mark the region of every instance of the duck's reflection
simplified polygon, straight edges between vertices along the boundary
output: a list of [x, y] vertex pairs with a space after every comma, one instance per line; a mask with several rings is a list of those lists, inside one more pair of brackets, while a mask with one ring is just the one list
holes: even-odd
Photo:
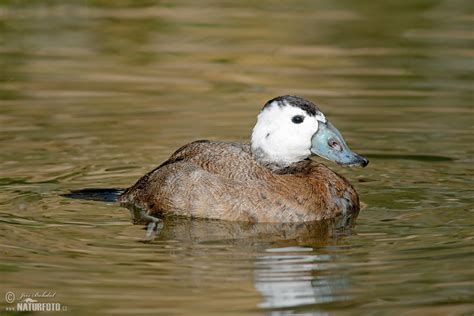
[[[278, 241], [284, 243], [296, 243], [325, 244], [329, 238], [351, 234], [357, 214], [350, 214], [322, 221], [296, 223], [258, 223], [234, 222], [208, 219], [204, 219], [181, 217], [170, 217], [163, 219], [156, 234], [157, 238], [161, 239], [170, 238], [191, 242], [200, 242], [208, 240], [219, 240], [221, 237], [227, 240], [234, 239], [252, 241], [271, 242]], [[122, 205], [130, 210], [131, 218], [133, 223], [139, 225], [149, 223], [143, 217], [142, 210], [129, 205]]]
[[339, 294], [346, 292], [348, 285], [348, 281], [347, 276], [339, 274], [332, 274], [333, 260], [332, 256], [327, 254], [316, 254], [314, 249], [310, 247], [284, 247], [280, 248], [270, 248], [266, 250], [267, 254], [257, 258], [254, 279], [255, 288], [263, 295], [263, 301], [259, 305], [260, 308], [271, 309], [286, 308], [332, 302], [336, 301], [347, 300], [346, 296]]
[[342, 235], [350, 234], [354, 219], [345, 217], [322, 222], [291, 224], [260, 224], [240, 223], [212, 220], [202, 220], [181, 218], [165, 219], [156, 240], [178, 240], [188, 245], [188, 251], [198, 251], [202, 253], [203, 249], [195, 245], [223, 243], [227, 245], [232, 245], [233, 250], [228, 254], [232, 257], [232, 252], [241, 255], [244, 248], [249, 254], [249, 260], [253, 261], [253, 283], [255, 288], [262, 296], [262, 300], [257, 307], [267, 310], [270, 315], [290, 315], [292, 310], [297, 307], [310, 309], [310, 313], [305, 313], [299, 310], [297, 315], [325, 315], [315, 311], [319, 309], [314, 305], [350, 299], [347, 295], [349, 284], [349, 277], [337, 270], [338, 265], [334, 253], [329, 250], [324, 250]]

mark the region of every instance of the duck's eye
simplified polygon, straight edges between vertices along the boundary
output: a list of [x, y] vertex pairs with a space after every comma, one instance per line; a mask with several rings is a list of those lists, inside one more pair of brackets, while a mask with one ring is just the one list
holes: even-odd
[[338, 151], [341, 151], [342, 149], [341, 145], [335, 140], [331, 138], [331, 139], [328, 140], [328, 145], [332, 148]]
[[295, 115], [297, 116], [292, 117], [292, 122], [296, 124], [299, 124], [303, 122], [304, 120], [304, 116], [299, 115]]

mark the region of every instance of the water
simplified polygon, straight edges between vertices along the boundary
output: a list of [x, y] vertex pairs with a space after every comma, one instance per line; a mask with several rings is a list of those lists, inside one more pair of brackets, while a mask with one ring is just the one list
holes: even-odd
[[[474, 118], [472, 87], [472, 4], [468, 0], [365, 1], [268, 1], [214, 2], [213, 1], [46, 1], [42, 4], [5, 0], [0, 6], [0, 313], [6, 314], [5, 292], [12, 291], [17, 295], [49, 290], [56, 293], [54, 300], [66, 306], [70, 315], [150, 314], [161, 315], [466, 315], [474, 312], [473, 233]], [[143, 242], [144, 227], [131, 224], [129, 211], [112, 202], [68, 199], [60, 194], [85, 188], [124, 188], [165, 159], [179, 146], [196, 139], [247, 141], [257, 113], [266, 100], [281, 94], [298, 94], [316, 101], [354, 149], [372, 160], [366, 169], [345, 169], [329, 165], [349, 178], [358, 190], [364, 206], [353, 229], [343, 230], [321, 224], [289, 227], [227, 223], [212, 221], [167, 220], [160, 235], [150, 243]]]

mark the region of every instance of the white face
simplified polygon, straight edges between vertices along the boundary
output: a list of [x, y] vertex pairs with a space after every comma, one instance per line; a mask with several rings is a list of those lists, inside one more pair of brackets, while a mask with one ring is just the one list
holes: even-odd
[[326, 119], [322, 113], [319, 113], [315, 116], [311, 116], [299, 107], [289, 105], [288, 103], [279, 104], [275, 101], [268, 106], [258, 115], [257, 122], [253, 130], [251, 141], [252, 150], [262, 162], [278, 165], [280, 167], [285, 167], [291, 164], [305, 159], [311, 155], [311, 140], [313, 136], [318, 130], [318, 121], [326, 122]]

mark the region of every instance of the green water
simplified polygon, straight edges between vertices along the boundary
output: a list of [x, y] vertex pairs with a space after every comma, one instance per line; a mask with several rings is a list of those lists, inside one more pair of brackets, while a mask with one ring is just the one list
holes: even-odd
[[[9, 314], [5, 309], [14, 306], [22, 293], [56, 292], [54, 299], [37, 299], [62, 303], [70, 315], [376, 315], [471, 315], [474, 311], [473, 227], [474, 223], [474, 147], [472, 3], [468, 0], [360, 1], [94, 1], [1, 1], [0, 8], [0, 315]], [[116, 204], [63, 198], [61, 194], [84, 188], [125, 188], [168, 157], [179, 146], [196, 139], [247, 141], [259, 109], [270, 98], [284, 94], [299, 94], [316, 102], [355, 150], [372, 160], [366, 169], [346, 169], [329, 165], [349, 178], [358, 191], [364, 206], [352, 231], [332, 231], [320, 226], [288, 228], [207, 221], [167, 220], [160, 235], [152, 243], [143, 243], [144, 227], [131, 224], [129, 211]], [[16, 295], [15, 304], [8, 304], [3, 297], [10, 291]]]

